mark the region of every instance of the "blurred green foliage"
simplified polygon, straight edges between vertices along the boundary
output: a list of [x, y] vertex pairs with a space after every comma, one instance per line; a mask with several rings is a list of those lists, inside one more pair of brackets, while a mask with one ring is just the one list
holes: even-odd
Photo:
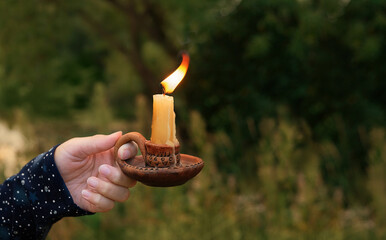
[[[190, 82], [190, 100], [204, 115], [211, 130], [221, 129], [227, 131], [232, 139], [242, 139], [240, 146], [252, 147], [257, 138], [252, 134], [249, 125], [258, 123], [262, 116], [277, 116], [277, 106], [286, 106], [293, 117], [304, 119], [312, 128], [313, 138], [322, 141], [332, 141], [337, 144], [342, 157], [332, 169], [328, 169], [330, 183], [337, 186], [348, 185], [344, 182], [366, 168], [365, 156], [366, 152], [358, 134], [358, 125], [366, 128], [376, 125], [384, 125], [386, 100], [383, 90], [386, 86], [384, 81], [385, 73], [386, 50], [381, 41], [386, 33], [385, 4], [381, 1], [305, 1], [301, 3], [294, 1], [245, 1], [241, 2], [235, 11], [224, 17], [219, 18], [208, 39], [197, 44], [199, 50], [192, 60], [198, 65]], [[238, 157], [244, 149], [237, 147], [233, 155]], [[342, 176], [344, 168], [348, 171]]]
[[50, 239], [97, 239], [124, 238], [201, 239], [372, 239], [386, 237], [385, 177], [386, 167], [385, 108], [386, 2], [377, 0], [185, 0], [99, 0], [91, 2], [54, 0], [5, 1], [0, 1], [0, 118], [20, 127], [34, 143], [26, 154], [31, 157], [57, 143], [75, 136], [115, 131], [139, 131], [150, 137], [151, 96], [160, 91], [159, 82], [178, 66], [179, 50], [187, 50], [192, 58], [187, 76], [174, 93], [179, 138], [184, 152], [201, 156], [207, 164], [203, 172], [191, 182], [181, 187], [169, 189], [156, 189], [138, 186], [133, 190], [133, 196], [127, 203], [118, 205], [113, 212], [60, 222], [51, 232]]

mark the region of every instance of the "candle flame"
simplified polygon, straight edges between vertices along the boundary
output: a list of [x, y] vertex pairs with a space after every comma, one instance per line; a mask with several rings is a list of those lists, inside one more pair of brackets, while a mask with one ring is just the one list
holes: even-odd
[[182, 53], [182, 61], [179, 67], [170, 75], [161, 82], [162, 87], [163, 85], [164, 93], [172, 93], [180, 82], [181, 82], [185, 75], [187, 71], [190, 59], [188, 54], [184, 53], [183, 55]]

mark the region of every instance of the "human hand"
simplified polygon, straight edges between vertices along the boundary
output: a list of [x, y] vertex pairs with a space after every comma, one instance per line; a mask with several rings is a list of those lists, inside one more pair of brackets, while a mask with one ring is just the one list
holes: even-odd
[[[77, 138], [73, 138], [58, 146], [55, 152], [55, 162], [62, 177], [75, 203], [82, 209], [92, 212], [103, 212], [111, 210], [114, 206], [115, 202], [122, 202], [128, 200], [130, 193], [128, 189], [136, 185], [136, 181], [126, 176], [115, 162], [113, 148], [116, 142], [123, 133], [117, 132], [110, 135], [97, 135], [89, 137]], [[118, 155], [121, 159], [127, 159], [136, 155], [137, 151], [137, 146], [133, 143], [128, 143], [119, 148]]]

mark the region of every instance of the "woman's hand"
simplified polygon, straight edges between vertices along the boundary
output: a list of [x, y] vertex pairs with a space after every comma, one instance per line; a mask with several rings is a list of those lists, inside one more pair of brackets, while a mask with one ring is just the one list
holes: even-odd
[[[92, 212], [103, 212], [111, 210], [114, 206], [114, 202], [122, 202], [128, 199], [130, 194], [129, 188], [135, 186], [136, 181], [126, 176], [115, 162], [113, 149], [116, 142], [123, 133], [117, 132], [110, 135], [97, 135], [89, 137], [77, 138], [70, 139], [59, 146], [55, 152], [55, 161], [61, 175], [75, 203], [83, 209]], [[118, 152], [118, 156], [122, 159], [127, 159], [135, 156], [137, 152], [137, 146], [133, 143], [129, 143], [122, 146]]]

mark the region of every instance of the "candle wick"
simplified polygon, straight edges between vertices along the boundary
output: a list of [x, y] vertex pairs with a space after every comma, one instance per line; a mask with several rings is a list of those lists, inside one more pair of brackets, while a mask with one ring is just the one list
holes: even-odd
[[160, 83], [161, 90], [163, 95], [165, 96], [165, 89], [163, 85], [161, 84]]

